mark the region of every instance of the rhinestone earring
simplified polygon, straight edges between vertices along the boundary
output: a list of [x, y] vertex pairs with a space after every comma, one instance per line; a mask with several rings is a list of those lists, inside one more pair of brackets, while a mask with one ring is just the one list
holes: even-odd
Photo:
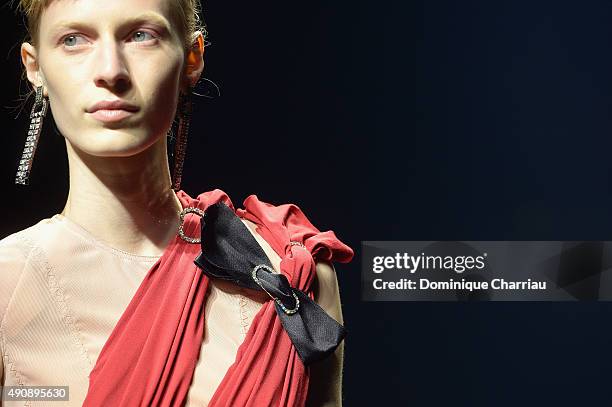
[[174, 148], [174, 165], [172, 177], [172, 189], [178, 191], [180, 188], [187, 141], [192, 112], [192, 90], [190, 87], [188, 91], [179, 95], [179, 100], [177, 112], [178, 118], [178, 128]]
[[36, 89], [36, 98], [30, 116], [31, 120], [25, 145], [18, 168], [15, 181], [16, 184], [27, 185], [32, 165], [33, 159], [37, 146], [42, 129], [43, 121], [48, 109], [48, 98], [43, 95], [43, 86], [38, 86]]

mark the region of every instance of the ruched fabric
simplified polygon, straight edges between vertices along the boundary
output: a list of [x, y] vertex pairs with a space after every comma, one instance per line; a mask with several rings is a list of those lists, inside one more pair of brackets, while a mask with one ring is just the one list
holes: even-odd
[[[186, 401], [203, 338], [205, 319], [204, 311], [209, 278], [193, 263], [200, 251], [199, 244], [187, 243], [177, 235], [148, 273], [109, 337], [90, 375], [90, 384], [84, 406], [183, 406]], [[306, 401], [309, 380], [308, 369], [303, 365], [270, 300], [265, 303], [254, 318], [243, 342], [238, 349], [235, 361], [230, 367], [209, 403], [210, 407], [241, 406], [303, 406]], [[348, 262], [354, 257], [352, 249], [340, 241], [332, 231], [321, 232], [313, 226], [297, 206], [290, 204], [276, 206], [260, 201], [254, 194], [244, 200], [244, 209], [235, 209], [230, 199], [223, 191], [217, 189], [201, 194], [194, 200], [182, 190], [176, 193], [183, 207], [194, 207], [203, 210], [214, 203], [223, 202], [239, 216], [257, 224], [256, 230], [281, 258], [280, 269], [292, 286], [303, 291], [313, 298], [312, 283], [316, 274], [315, 261]], [[199, 237], [200, 224], [198, 215], [187, 215], [183, 228], [188, 236]], [[305, 247], [291, 243], [302, 243]]]

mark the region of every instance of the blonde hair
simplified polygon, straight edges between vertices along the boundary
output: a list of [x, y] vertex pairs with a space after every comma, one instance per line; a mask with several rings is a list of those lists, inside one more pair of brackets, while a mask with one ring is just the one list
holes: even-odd
[[[175, 23], [179, 29], [179, 33], [183, 39], [183, 44], [186, 50], [191, 46], [194, 39], [195, 32], [201, 31], [205, 40], [207, 36], [207, 32], [204, 24], [201, 18], [201, 8], [199, 0], [171, 0], [174, 6], [171, 9], [171, 16]], [[53, 0], [19, 0], [19, 4], [18, 9], [25, 15], [27, 28], [29, 36], [27, 40], [36, 46], [38, 38], [41, 15], [44, 8], [50, 4]]]

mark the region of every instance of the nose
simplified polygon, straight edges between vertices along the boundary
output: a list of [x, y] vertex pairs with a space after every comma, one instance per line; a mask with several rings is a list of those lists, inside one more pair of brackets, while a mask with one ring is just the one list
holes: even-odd
[[95, 71], [94, 80], [96, 86], [106, 88], [114, 92], [124, 92], [130, 85], [130, 78], [128, 69], [121, 48], [114, 39], [100, 39], [98, 49], [93, 61]]

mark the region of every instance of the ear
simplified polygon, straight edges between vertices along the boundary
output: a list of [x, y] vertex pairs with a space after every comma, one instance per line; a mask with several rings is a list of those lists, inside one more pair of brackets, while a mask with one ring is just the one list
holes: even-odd
[[204, 67], [204, 39], [201, 32], [197, 31], [194, 35], [194, 40], [192, 43], [191, 47], [188, 51], [186, 57], [186, 66], [185, 70], [186, 82], [183, 86], [195, 86], [203, 71]]
[[[40, 67], [38, 63], [38, 59], [37, 52], [36, 48], [29, 43], [25, 42], [21, 44], [21, 56], [22, 62], [26, 70], [27, 78], [34, 88], [41, 86], [44, 86], [44, 77], [40, 71]], [[44, 96], [48, 96], [46, 87], [44, 87], [43, 92]]]

